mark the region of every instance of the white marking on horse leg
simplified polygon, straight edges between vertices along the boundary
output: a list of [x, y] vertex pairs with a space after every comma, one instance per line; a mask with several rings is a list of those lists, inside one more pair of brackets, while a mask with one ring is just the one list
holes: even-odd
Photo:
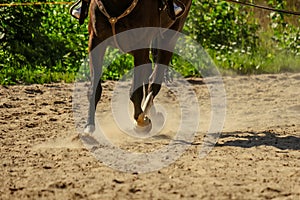
[[90, 134], [94, 133], [95, 129], [95, 125], [87, 125], [84, 130], [85, 135], [86, 134]]
[[150, 109], [153, 104], [153, 92], [151, 91], [147, 96], [144, 103], [142, 107], [142, 109], [145, 115], [146, 115], [148, 114]]

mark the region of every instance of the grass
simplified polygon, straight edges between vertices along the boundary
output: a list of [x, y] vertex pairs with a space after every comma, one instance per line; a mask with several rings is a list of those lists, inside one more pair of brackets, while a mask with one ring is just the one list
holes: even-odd
[[[218, 68], [222, 75], [235, 74], [256, 74], [271, 73], [294, 72], [300, 72], [300, 56], [293, 55], [286, 52], [276, 51], [269, 46], [269, 49], [261, 48], [257, 51], [253, 53], [247, 52], [242, 50], [228, 51], [224, 54], [212, 49], [207, 50], [212, 59]], [[76, 77], [76, 72], [66, 72], [52, 71], [46, 68], [31, 69], [27, 66], [18, 69], [12, 68], [0, 70], [0, 85], [29, 84], [37, 83], [39, 84], [55, 82], [60, 82], [73, 83]], [[119, 60], [115, 61], [113, 65], [109, 67], [104, 73], [104, 79], [112, 79], [116, 80], [121, 77], [120, 73], [125, 73], [129, 70], [124, 70], [124, 65], [132, 66], [132, 58], [128, 56], [126, 59], [123, 55]], [[201, 76], [195, 66], [183, 60], [178, 56], [174, 56], [171, 65], [173, 69], [185, 77], [197, 77]], [[123, 68], [118, 73], [118, 68]], [[131, 67], [127, 67], [127, 69]]]
[[[254, 50], [249, 47], [243, 48], [235, 47], [213, 46], [205, 48], [205, 49], [215, 64], [218, 68], [222, 75], [227, 75], [238, 74], [242, 75], [253, 74], [292, 72], [300, 72], [300, 44], [295, 43], [298, 50], [294, 51], [290, 51], [287, 47], [281, 48], [279, 42], [273, 39], [274, 34], [271, 29], [265, 31], [261, 30], [258, 34], [259, 40], [259, 47], [254, 49]], [[83, 61], [82, 65], [85, 66], [80, 68], [81, 72], [77, 73], [73, 70], [79, 68], [75, 66], [70, 66], [66, 69], [59, 61], [57, 65], [50, 68], [34, 66], [10, 67], [0, 66], [0, 84], [5, 85], [24, 84], [62, 82], [70, 83], [80, 79], [89, 80], [89, 74], [88, 65], [87, 61]], [[132, 56], [119, 55], [117, 50], [110, 49], [104, 58], [110, 63], [112, 59], [114, 61], [104, 70], [103, 79], [117, 80], [122, 77], [123, 74], [127, 72], [132, 68], [133, 64]], [[170, 66], [177, 72], [186, 77], [200, 77], [201, 75], [198, 70], [197, 67], [184, 60], [179, 55], [174, 55]], [[197, 65], [205, 65], [205, 59], [195, 58]], [[194, 50], [183, 50], [192, 57], [195, 55]]]
[[[263, 31], [262, 29], [258, 34], [259, 40], [259, 46], [254, 51], [249, 48], [240, 49], [236, 48], [230, 48], [225, 51], [221, 52], [213, 49], [209, 49], [208, 51], [214, 61], [221, 71], [225, 73], [228, 72], [239, 74], [256, 74], [271, 73], [294, 72], [300, 72], [300, 43], [298, 44], [298, 50], [292, 50], [286, 47], [281, 47], [279, 42], [273, 39], [274, 35], [271, 29]], [[294, 46], [297, 46], [296, 40]]]
[[[241, 75], [258, 74], [262, 74], [266, 73], [270, 74], [288, 72], [296, 73], [296, 72], [300, 73], [300, 57], [299, 52], [297, 56], [294, 52], [291, 52], [287, 49], [281, 49], [276, 42], [272, 40], [269, 32], [267, 37], [265, 33], [260, 35], [260, 46], [254, 50], [251, 50], [251, 48], [247, 48], [241, 49], [234, 47], [215, 47], [207, 48], [206, 50], [217, 67], [221, 73], [221, 74], [226, 75], [237, 74]], [[185, 77], [194, 76], [200, 76], [197, 69], [189, 63], [175, 56], [173, 59], [172, 66], [175, 70]]]
[[295, 56], [291, 54], [284, 52], [280, 52], [272, 53], [272, 50], [268, 51], [266, 49], [252, 53], [246, 53], [236, 52], [229, 54], [223, 54], [220, 56], [214, 57], [215, 62], [219, 69], [224, 72], [229, 71], [234, 72], [237, 74], [256, 74], [271, 73], [294, 72], [300, 72], [300, 56]]
[[55, 82], [63, 82], [70, 83], [74, 81], [76, 76], [76, 72], [57, 72], [46, 69], [41, 68], [39, 69], [30, 69], [30, 67], [25, 66], [17, 69], [13, 68], [5, 69], [0, 70], [0, 84], [2, 85], [6, 85], [27, 84], [41, 84]]

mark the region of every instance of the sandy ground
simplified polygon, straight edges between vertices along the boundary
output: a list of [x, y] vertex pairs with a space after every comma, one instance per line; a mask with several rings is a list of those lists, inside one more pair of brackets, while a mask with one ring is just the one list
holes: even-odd
[[[194, 140], [180, 158], [175, 162], [161, 169], [146, 173], [130, 172], [122, 172], [110, 167], [95, 158], [91, 152], [87, 150], [78, 136], [78, 132], [75, 128], [72, 106], [73, 84], [56, 84], [0, 87], [0, 141], [1, 145], [0, 190], [0, 199], [287, 199], [300, 200], [300, 74], [271, 75], [224, 77], [227, 101], [225, 125], [218, 143], [206, 157], [199, 159], [198, 154], [210, 121], [210, 97], [206, 85], [199, 79], [192, 80], [194, 89], [200, 104], [200, 125]], [[110, 101], [115, 82], [105, 82], [102, 102], [98, 107], [97, 117], [101, 126], [112, 143], [120, 148], [129, 152], [151, 152], [156, 149], [164, 147], [172, 140], [178, 121], [176, 98], [164, 88], [157, 98], [156, 102], [164, 105], [168, 114], [164, 128], [157, 135], [144, 139], [130, 137], [112, 125]]]

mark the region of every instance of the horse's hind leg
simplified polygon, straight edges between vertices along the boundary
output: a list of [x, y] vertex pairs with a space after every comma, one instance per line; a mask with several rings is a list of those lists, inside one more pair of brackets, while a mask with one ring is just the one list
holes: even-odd
[[104, 54], [105, 54], [106, 46], [102, 45], [98, 45], [99, 41], [95, 38], [91, 38], [90, 41], [90, 51], [89, 56], [90, 64], [90, 68], [91, 84], [88, 93], [89, 105], [87, 121], [86, 126], [84, 132], [87, 133], [93, 133], [95, 129], [95, 113], [97, 105], [97, 104], [100, 100], [102, 92], [101, 80], [102, 70], [102, 66]]
[[[163, 37], [160, 35], [153, 40], [152, 45], [152, 49], [151, 49], [153, 56], [155, 65], [154, 70], [149, 80], [149, 86], [148, 90], [150, 97], [151, 101], [147, 102], [146, 101], [144, 106], [146, 110], [150, 110], [150, 109], [153, 104], [153, 100], [157, 95], [159, 92], [161, 88], [161, 86], [165, 78], [165, 74], [168, 69], [168, 66], [171, 60], [176, 43], [179, 36], [177, 31], [167, 31], [167, 33], [164, 33]], [[178, 20], [171, 28], [175, 30], [180, 30], [179, 27], [180, 24]]]
[[151, 106], [153, 105], [153, 101], [154, 99], [158, 94], [161, 88], [161, 86], [165, 78], [165, 74], [168, 68], [168, 65], [171, 59], [172, 55], [172, 53], [165, 51], [161, 50], [157, 50], [158, 56], [156, 61], [155, 59], [155, 66], [153, 72], [150, 77], [149, 80], [148, 95], [147, 99], [149, 99], [149, 101], [145, 101], [143, 106], [144, 110], [150, 110]]
[[149, 80], [149, 84], [148, 91], [149, 95], [148, 99], [150, 99], [149, 102], [145, 101], [143, 106], [146, 110], [150, 110], [150, 109], [153, 104], [153, 100], [157, 95], [159, 92], [161, 88], [161, 86], [165, 78], [165, 74], [172, 56], [172, 52], [157, 48], [165, 43], [168, 45], [172, 45], [172, 49], [175, 45], [175, 42], [173, 46], [169, 41], [169, 40], [162, 39], [161, 37], [157, 37], [153, 42], [151, 45], [155, 47], [151, 49], [153, 59], [155, 64], [153, 72], [150, 77]]
[[[134, 57], [134, 65], [135, 65], [133, 82], [130, 93], [130, 98], [134, 105], [134, 119], [135, 119], [138, 126], [143, 127], [147, 126], [151, 123], [149, 119], [145, 116], [144, 110], [142, 109], [141, 105], [143, 98], [147, 95], [148, 91], [147, 90], [149, 82], [149, 76], [151, 75], [152, 71], [152, 66], [151, 62], [149, 58], [149, 49], [144, 49], [140, 50], [137, 50], [133, 52], [132, 53]], [[145, 90], [144, 92], [144, 88], [146, 88]]]
[[179, 36], [178, 31], [181, 31], [183, 25], [183, 21], [179, 18], [169, 29], [173, 31], [168, 31], [162, 34], [164, 35], [159, 35], [153, 40], [152, 45], [152, 52], [154, 60], [155, 66], [153, 73], [151, 76], [149, 86], [149, 93], [152, 92], [153, 98], [154, 99], [155, 97], [159, 92], [161, 88], [161, 85], [164, 80], [165, 76], [165, 73], [170, 62], [172, 57], [175, 46]]

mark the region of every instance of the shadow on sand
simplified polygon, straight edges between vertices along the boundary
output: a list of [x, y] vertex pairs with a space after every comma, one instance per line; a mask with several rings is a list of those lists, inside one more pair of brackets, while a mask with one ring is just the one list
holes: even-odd
[[265, 131], [263, 132], [235, 132], [223, 133], [220, 138], [221, 139], [231, 140], [229, 141], [222, 142], [220, 141], [215, 145], [220, 147], [225, 146], [233, 146], [237, 147], [248, 148], [260, 146], [272, 146], [282, 150], [300, 150], [300, 138], [295, 136], [279, 136], [279, 134], [277, 134], [271, 131]]

